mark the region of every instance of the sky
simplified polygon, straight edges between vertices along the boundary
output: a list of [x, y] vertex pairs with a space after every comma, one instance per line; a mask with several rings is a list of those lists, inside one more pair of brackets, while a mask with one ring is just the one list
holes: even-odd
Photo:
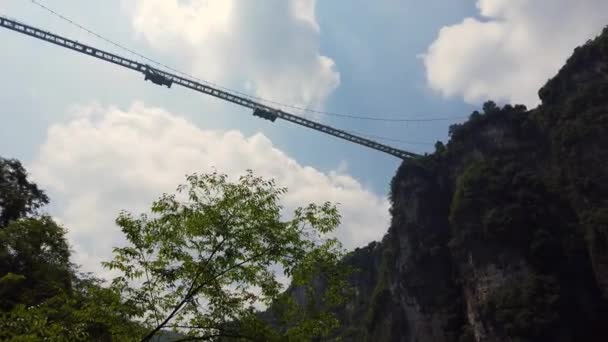
[[[416, 153], [432, 152], [434, 142], [447, 139], [448, 128], [490, 99], [503, 103], [522, 103], [532, 108], [539, 104], [537, 90], [558, 71], [576, 46], [597, 35], [608, 22], [608, 3], [604, 0], [379, 0], [373, 1], [357, 0], [109, 0], [101, 1], [38, 1], [97, 33], [147, 57], [221, 86], [287, 105], [376, 118], [454, 118], [440, 121], [396, 122], [354, 120], [280, 107], [286, 110], [341, 129], [400, 140], [383, 142]], [[235, 177], [249, 169], [290, 189], [282, 202], [287, 211], [311, 202], [338, 202], [343, 221], [336, 234], [348, 250], [382, 238], [389, 225], [388, 185], [401, 161], [394, 157], [285, 122], [255, 119], [249, 110], [184, 89], [159, 87], [143, 80], [143, 75], [0, 28], [2, 81], [0, 85], [0, 156], [21, 159], [39, 185], [47, 191], [52, 203], [46, 210], [66, 227], [76, 262], [85, 270], [105, 275], [98, 262], [110, 259], [112, 247], [125, 242], [113, 221], [120, 211], [144, 212], [155, 198], [183, 183], [185, 174], [217, 170]], [[25, 0], [0, 0], [0, 14], [136, 60], [141, 58], [97, 38]]]

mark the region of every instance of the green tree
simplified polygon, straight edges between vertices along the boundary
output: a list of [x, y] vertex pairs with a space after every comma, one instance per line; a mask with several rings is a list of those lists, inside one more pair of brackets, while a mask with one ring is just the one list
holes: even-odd
[[71, 288], [72, 272], [69, 259], [70, 255], [69, 247], [64, 237], [65, 231], [49, 217], [44, 216], [39, 218], [29, 218], [13, 221], [0, 231], [0, 310], [10, 310], [15, 304], [35, 305], [64, 291], [69, 291]]
[[38, 186], [27, 179], [27, 172], [18, 160], [12, 159], [7, 159], [0, 157], [0, 228], [4, 227], [11, 221], [35, 213], [37, 209], [48, 203], [48, 198]]
[[0, 312], [0, 340], [7, 341], [133, 341], [142, 335], [144, 331], [134, 315], [134, 311], [128, 303], [123, 302], [120, 294], [111, 288], [103, 287], [98, 279], [87, 277], [76, 278], [73, 292], [64, 291], [35, 305], [16, 304], [10, 311]]
[[142, 333], [141, 328], [135, 321], [137, 312], [132, 309], [128, 302], [123, 302], [120, 293], [114, 289], [103, 287], [101, 281], [86, 275], [78, 274], [70, 261], [70, 251], [65, 236], [65, 230], [54, 222], [50, 217], [43, 216], [36, 218], [25, 218], [13, 221], [0, 231], [0, 341], [37, 341], [41, 340], [60, 341], [131, 341]]
[[493, 114], [498, 113], [500, 112], [500, 108], [497, 106], [495, 102], [491, 101], [488, 101], [483, 104], [483, 108], [484, 114], [489, 115]]
[[[340, 218], [336, 207], [327, 202], [320, 206], [311, 204], [295, 211], [289, 220], [281, 219], [280, 198], [287, 190], [277, 187], [274, 182], [257, 177], [249, 172], [234, 182], [229, 181], [226, 175], [216, 173], [187, 176], [187, 184], [178, 187], [177, 194], [163, 196], [152, 205], [151, 213], [135, 216], [126, 212], [121, 213], [117, 220], [128, 241], [127, 246], [114, 249], [114, 259], [104, 265], [121, 273], [112, 283], [139, 312], [143, 323], [149, 330], [142, 340], [150, 340], [162, 330], [171, 329], [184, 335], [188, 339], [309, 340], [314, 337], [327, 336], [338, 323], [328, 309], [341, 302], [346, 284], [346, 270], [336, 267], [343, 253], [339, 241], [323, 237], [336, 228]], [[282, 288], [275, 270], [279, 268], [292, 279], [292, 292], [282, 293]], [[274, 303], [272, 313], [261, 313], [255, 309]]]
[[134, 320], [136, 314], [115, 289], [103, 287], [100, 280], [77, 273], [76, 268], [70, 261], [70, 249], [65, 237], [66, 230], [47, 216], [38, 216], [36, 211], [49, 201], [37, 185], [27, 180], [27, 173], [18, 161], [0, 158], [0, 233], [0, 340], [5, 341], [130, 341], [141, 334], [141, 327]]

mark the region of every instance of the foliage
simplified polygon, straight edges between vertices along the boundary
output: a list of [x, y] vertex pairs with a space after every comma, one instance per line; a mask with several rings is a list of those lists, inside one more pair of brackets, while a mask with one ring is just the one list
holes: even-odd
[[496, 326], [514, 339], [523, 338], [531, 338], [535, 340], [541, 340], [545, 338], [544, 334], [559, 320], [559, 284], [555, 278], [547, 276], [530, 275], [520, 281], [506, 284], [493, 291], [481, 309], [482, 314], [488, 317]]
[[[312, 309], [339, 304], [346, 284], [343, 272], [336, 266], [342, 254], [339, 242], [322, 237], [337, 227], [340, 218], [336, 208], [328, 203], [296, 209], [291, 219], [282, 221], [279, 200], [286, 190], [249, 172], [232, 183], [225, 174], [189, 175], [186, 184], [179, 187], [177, 194], [163, 196], [152, 205], [151, 213], [136, 216], [123, 211], [116, 221], [129, 241], [127, 246], [114, 249], [114, 260], [103, 264], [110, 269], [118, 271], [121, 275], [113, 280], [113, 284], [142, 316], [142, 323], [150, 329], [144, 339], [149, 339], [162, 329], [171, 328], [193, 338], [215, 339], [221, 337], [307, 340], [316, 336], [326, 336], [336, 325], [332, 313]], [[305, 288], [304, 299], [281, 294], [282, 289], [276, 271], [280, 269], [292, 279], [292, 286]], [[274, 310], [274, 324], [280, 327], [284, 323], [289, 323], [287, 329], [274, 330], [270, 323], [262, 319], [256, 308], [271, 304], [274, 300], [281, 309]], [[314, 286], [318, 277], [323, 277], [325, 286], [321, 291]], [[321, 292], [323, 296], [312, 297]]]
[[0, 157], [0, 228], [6, 226], [9, 222], [35, 213], [37, 209], [48, 203], [48, 198], [43, 191], [38, 188], [36, 184], [30, 182], [27, 178], [27, 173], [19, 161], [14, 159], [7, 159]]
[[366, 324], [372, 331], [381, 329], [387, 327], [382, 327], [381, 324], [380, 318], [383, 312], [391, 301], [391, 294], [388, 285], [389, 285], [390, 269], [389, 265], [394, 257], [394, 252], [389, 248], [382, 250], [382, 254], [378, 272], [378, 278], [372, 293], [365, 319]]
[[496, 158], [486, 161], [478, 161], [471, 163], [458, 179], [450, 210], [450, 219], [454, 232], [452, 247], [457, 247], [465, 241], [486, 240], [523, 249], [534, 264], [545, 264], [556, 257], [560, 252], [560, 243], [555, 239], [568, 229], [567, 225], [575, 219], [574, 214], [558, 193], [553, 193], [542, 177], [527, 170], [524, 165], [512, 160], [501, 160]]
[[34, 305], [54, 296], [63, 291], [68, 291], [72, 288], [71, 280], [72, 272], [69, 260], [70, 252], [64, 237], [65, 231], [49, 217], [44, 216], [39, 218], [28, 218], [10, 222], [4, 229], [0, 230], [0, 309], [9, 310], [15, 305], [19, 303], [29, 306]]
[[[0, 159], [0, 262], [0, 339], [10, 341], [130, 341], [145, 338], [173, 338], [164, 329], [184, 330], [177, 325], [188, 324], [186, 336], [209, 339], [222, 337], [276, 340], [304, 340], [330, 334], [339, 323], [329, 309], [342, 302], [345, 293], [347, 268], [337, 268], [342, 252], [338, 240], [322, 238], [339, 224], [339, 215], [335, 207], [328, 203], [297, 209], [289, 221], [281, 221], [278, 200], [285, 190], [250, 173], [231, 184], [225, 175], [194, 175], [188, 178], [189, 184], [179, 188], [179, 195], [166, 195], [153, 204], [152, 214], [135, 218], [125, 212], [116, 219], [130, 242], [129, 246], [115, 249], [115, 260], [105, 264], [122, 272], [110, 288], [103, 285], [103, 281], [78, 272], [70, 262], [70, 250], [65, 238], [65, 230], [47, 216], [37, 216], [37, 210], [49, 200], [37, 185], [28, 181], [25, 170], [17, 160]], [[292, 287], [304, 290], [304, 301], [283, 291], [274, 271], [281, 269], [292, 279]], [[271, 320], [255, 310], [274, 301], [284, 311], [275, 311]], [[161, 314], [168, 314], [165, 324], [157, 324]]]
[[435, 148], [435, 153], [439, 155], [441, 155], [445, 153], [446, 152], [446, 148], [444, 144], [441, 141], [437, 141], [434, 146]]
[[65, 237], [66, 230], [47, 216], [36, 216], [37, 210], [49, 200], [36, 184], [28, 182], [26, 172], [18, 161], [0, 158], [0, 206], [2, 210], [0, 236], [0, 341], [90, 341], [129, 341], [138, 335], [139, 324], [134, 323], [132, 310], [122, 302], [120, 294], [112, 289], [103, 287], [100, 280], [78, 273], [70, 261], [70, 250]]
[[[597, 72], [602, 72], [601, 64], [598, 68], [595, 68], [596, 64], [603, 63], [608, 56], [608, 27], [605, 27], [601, 35], [593, 39], [588, 41], [583, 45], [575, 49], [573, 54], [557, 75], [548, 82], [543, 88], [539, 90], [539, 96], [545, 105], [550, 105], [565, 101], [569, 101], [574, 100], [585, 93], [589, 94], [590, 88], [602, 89], [604, 87], [597, 87], [602, 79], [591, 77], [591, 70]], [[573, 82], [572, 78], [576, 75], [578, 79], [577, 82]], [[584, 101], [583, 105], [591, 104], [590, 102]], [[577, 89], [582, 87], [584, 89]]]
[[526, 118], [522, 114], [526, 113], [527, 109], [524, 105], [517, 105], [513, 106], [508, 104], [502, 108], [498, 107], [496, 103], [492, 101], [487, 101], [483, 106], [483, 112], [474, 111], [470, 116], [467, 122], [460, 124], [454, 124], [449, 127], [449, 135], [451, 139], [448, 144], [451, 153], [459, 153], [463, 151], [456, 147], [462, 144], [471, 144], [471, 139], [475, 136], [474, 132], [484, 125], [488, 125], [490, 123], [496, 123], [502, 121], [518, 121]]
[[0, 339], [4, 341], [37, 341], [41, 340], [58, 341], [131, 341], [138, 338], [143, 332], [140, 326], [134, 322], [129, 306], [122, 302], [120, 294], [110, 289], [102, 287], [98, 279], [84, 278], [78, 280], [77, 291], [71, 293], [63, 292], [36, 305], [27, 306], [23, 304], [17, 304], [9, 311], [0, 313]]
[[25, 218], [10, 222], [0, 233], [0, 340], [15, 341], [36, 341], [40, 340], [61, 341], [87, 341], [93, 339], [102, 341], [117, 340], [131, 340], [140, 327], [133, 322], [134, 314], [128, 305], [122, 302], [120, 294], [112, 289], [103, 287], [100, 280], [84, 275], [78, 275], [69, 261], [70, 253], [65, 237], [65, 230], [54, 222], [50, 217], [43, 216], [36, 218]]

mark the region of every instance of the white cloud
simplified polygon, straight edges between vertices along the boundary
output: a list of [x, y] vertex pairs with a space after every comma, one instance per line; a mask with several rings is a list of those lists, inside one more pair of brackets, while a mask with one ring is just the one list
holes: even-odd
[[468, 102], [476, 104], [489, 99], [519, 103], [533, 106], [539, 103], [537, 92], [550, 77], [554, 76], [575, 48], [600, 33], [602, 28], [608, 24], [608, 0], [478, 0], [477, 6], [483, 19], [467, 18], [457, 25], [443, 27], [435, 41], [431, 44], [424, 57], [428, 84], [445, 96], [462, 96]]
[[30, 168], [35, 180], [47, 190], [58, 208], [54, 214], [68, 227], [68, 237], [75, 250], [75, 260], [87, 270], [107, 276], [99, 266], [99, 261], [110, 258], [111, 248], [123, 242], [119, 229], [113, 221], [121, 209], [136, 213], [146, 211], [152, 201], [165, 192], [173, 192], [177, 185], [184, 182], [186, 173], [208, 172], [214, 169], [231, 175], [238, 175], [251, 168], [259, 176], [276, 178], [279, 185], [288, 187], [289, 191], [283, 202], [286, 208], [291, 209], [311, 202], [320, 203], [327, 201], [338, 203], [343, 220], [337, 234], [346, 247], [352, 248], [380, 238], [388, 227], [389, 219], [387, 198], [375, 195], [346, 173], [343, 165], [331, 172], [322, 172], [311, 167], [301, 165], [277, 148], [262, 133], [247, 137], [236, 131], [216, 131], [199, 129], [185, 119], [157, 108], [150, 108], [141, 103], [136, 103], [127, 110], [94, 106], [75, 108], [72, 117], [68, 122], [56, 124], [49, 128], [46, 141], [42, 146], [38, 157]]
[[340, 78], [332, 59], [320, 53], [319, 41], [320, 29], [315, 17], [315, 0], [275, 0], [261, 1], [239, 0], [137, 0], [125, 2], [127, 9], [131, 13], [133, 26], [138, 35], [156, 49], [185, 58], [181, 62], [190, 65], [192, 72], [205, 79], [253, 92], [257, 96], [300, 106], [321, 107], [328, 95], [339, 85]]

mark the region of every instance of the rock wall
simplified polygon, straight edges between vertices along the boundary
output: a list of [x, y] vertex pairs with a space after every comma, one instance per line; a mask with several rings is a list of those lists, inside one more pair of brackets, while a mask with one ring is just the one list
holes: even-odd
[[539, 91], [543, 104], [530, 112], [523, 106], [498, 106], [487, 102], [482, 113], [474, 112], [468, 122], [450, 127], [450, 140], [447, 145], [437, 143], [435, 153], [403, 163], [391, 183], [392, 223], [383, 241], [355, 251], [345, 260], [361, 270], [351, 278], [356, 294], [340, 314], [345, 325], [339, 334], [347, 340], [393, 341], [608, 341], [608, 28], [601, 36], [578, 48], [559, 73]]

